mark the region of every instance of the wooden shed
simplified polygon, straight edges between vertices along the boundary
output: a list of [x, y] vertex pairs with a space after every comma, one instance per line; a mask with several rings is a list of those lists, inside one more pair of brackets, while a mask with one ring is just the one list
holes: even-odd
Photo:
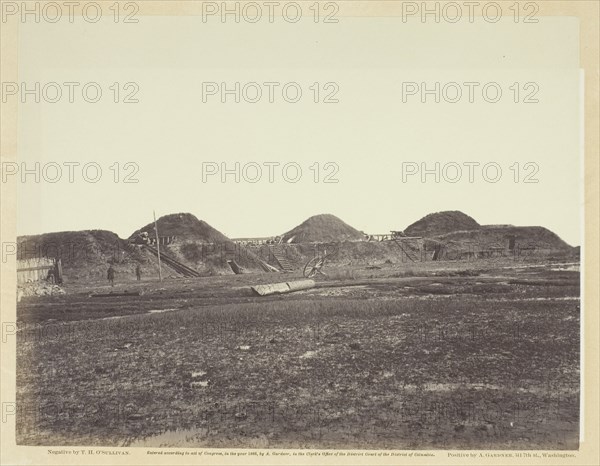
[[21, 284], [46, 280], [49, 276], [53, 277], [54, 283], [62, 283], [62, 266], [60, 258], [57, 260], [45, 257], [35, 258], [17, 260], [17, 283]]

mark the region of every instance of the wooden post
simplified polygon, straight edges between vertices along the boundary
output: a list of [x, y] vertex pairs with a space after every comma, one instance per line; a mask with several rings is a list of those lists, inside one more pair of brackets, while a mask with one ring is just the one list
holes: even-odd
[[156, 218], [155, 211], [153, 211], [155, 227], [156, 242], [157, 252], [159, 271], [159, 281], [162, 281], [161, 260], [160, 255], [160, 245], [158, 231], [157, 223]]
[[60, 258], [56, 260], [55, 268], [56, 272], [55, 271], [56, 280], [55, 280], [58, 284], [62, 284], [63, 282], [62, 269], [62, 262]]

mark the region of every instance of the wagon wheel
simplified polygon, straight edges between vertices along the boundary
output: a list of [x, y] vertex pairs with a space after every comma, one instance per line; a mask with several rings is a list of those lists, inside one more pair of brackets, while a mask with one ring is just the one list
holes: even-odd
[[324, 260], [319, 257], [314, 257], [306, 263], [305, 267], [304, 265], [303, 276], [306, 278], [311, 278], [317, 275], [326, 275], [321, 270], [324, 264]]

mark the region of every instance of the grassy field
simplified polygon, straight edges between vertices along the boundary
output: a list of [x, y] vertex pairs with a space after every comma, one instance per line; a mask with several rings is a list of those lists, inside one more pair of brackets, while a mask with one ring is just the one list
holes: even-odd
[[579, 272], [555, 265], [496, 263], [462, 264], [373, 269], [335, 270], [314, 289], [281, 296], [253, 297], [247, 285], [292, 278], [268, 274], [119, 284], [114, 290], [143, 290], [141, 297], [90, 298], [88, 293], [108, 289], [103, 282], [73, 285], [65, 296], [24, 299], [18, 306], [17, 440], [19, 444], [56, 445], [353, 448], [417, 449], [426, 448], [538, 449], [572, 449], [578, 446], [579, 418]]

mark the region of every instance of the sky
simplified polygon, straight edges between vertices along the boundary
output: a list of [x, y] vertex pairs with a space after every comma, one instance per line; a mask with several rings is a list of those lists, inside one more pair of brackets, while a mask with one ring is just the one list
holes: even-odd
[[[66, 99], [67, 86], [60, 86], [64, 97], [56, 103], [27, 101], [19, 106], [18, 149], [19, 169], [34, 169], [39, 161], [41, 178], [12, 176], [17, 190], [17, 234], [105, 228], [125, 237], [157, 216], [188, 211], [231, 238], [281, 235], [314, 214], [332, 213], [359, 230], [374, 234], [402, 229], [430, 212], [459, 209], [483, 224], [542, 225], [573, 245], [581, 244], [581, 140], [582, 116], [577, 21], [567, 18], [541, 18], [539, 23], [445, 24], [402, 23], [400, 18], [342, 18], [338, 24], [316, 24], [311, 21], [267, 24], [203, 23], [199, 17], [152, 17], [127, 25], [104, 21], [94, 24], [25, 24], [19, 31], [19, 80], [26, 83], [78, 82], [73, 104]], [[86, 103], [79, 89], [88, 82], [98, 83], [103, 95], [97, 103]], [[222, 82], [231, 90], [240, 82], [239, 103], [231, 93], [221, 102]], [[440, 85], [439, 100], [420, 91]], [[474, 83], [471, 103], [465, 83]], [[273, 102], [269, 101], [269, 84], [273, 82]], [[73, 167], [72, 183], [68, 175], [68, 163]], [[463, 95], [454, 103], [457, 87]], [[298, 87], [303, 94], [293, 103]], [[127, 96], [138, 103], [123, 103]], [[493, 104], [498, 87], [502, 93]]]

